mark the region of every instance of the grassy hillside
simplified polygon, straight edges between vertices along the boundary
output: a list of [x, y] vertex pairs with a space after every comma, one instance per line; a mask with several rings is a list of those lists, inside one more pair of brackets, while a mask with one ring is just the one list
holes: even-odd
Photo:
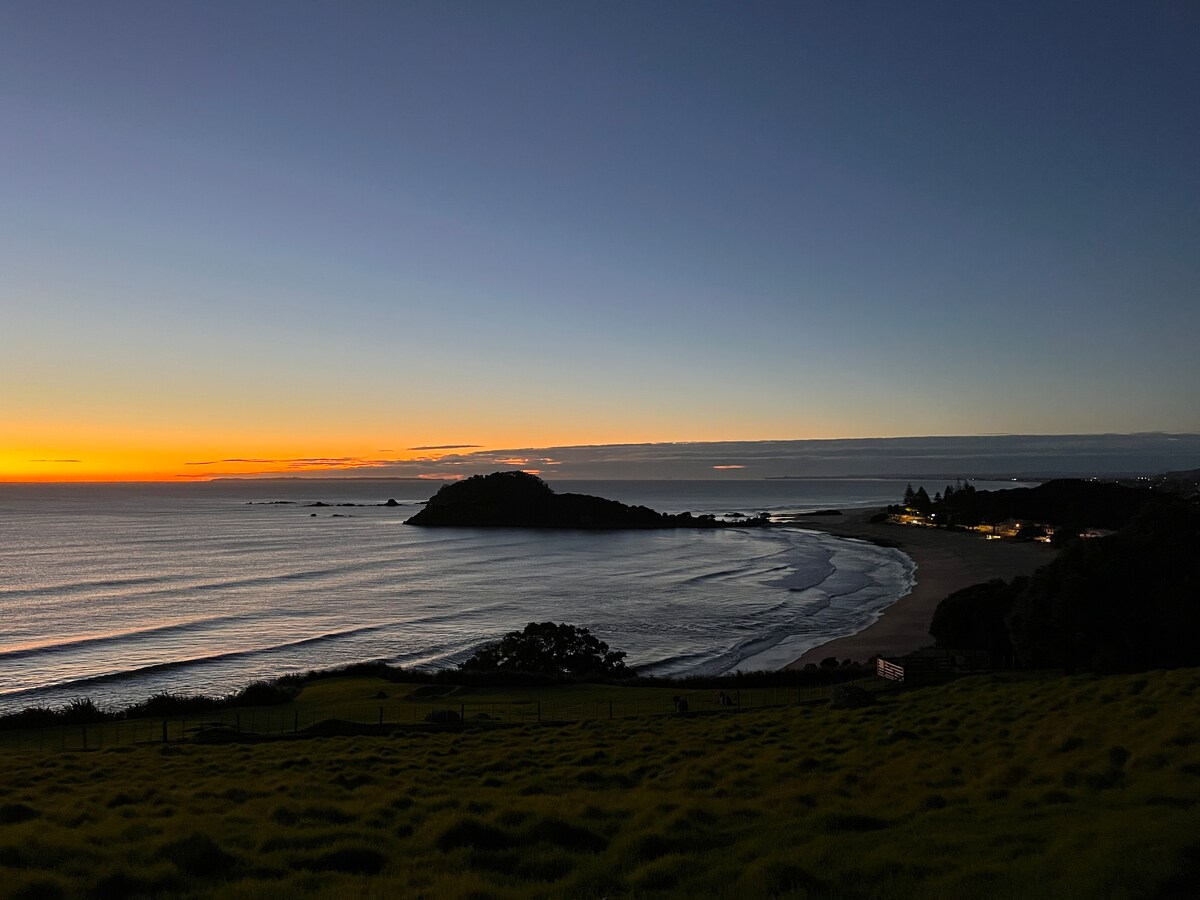
[[[700, 715], [602, 719], [570, 724], [210, 745], [121, 746], [90, 752], [9, 750], [0, 755], [0, 891], [9, 896], [428, 897], [772, 897], [1139, 898], [1196, 896], [1200, 870], [1200, 669], [1114, 677], [989, 677], [888, 696], [860, 711], [797, 706]], [[362, 679], [319, 683], [309, 688], [343, 703], [397, 687]]]

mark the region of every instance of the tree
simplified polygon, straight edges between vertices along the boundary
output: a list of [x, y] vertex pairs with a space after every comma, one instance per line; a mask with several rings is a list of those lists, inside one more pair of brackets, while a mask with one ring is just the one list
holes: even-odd
[[940, 646], [955, 650], [982, 650], [991, 653], [994, 662], [1014, 654], [1005, 622], [1017, 594], [1024, 589], [1027, 578], [1017, 578], [1010, 584], [999, 578], [964, 588], [953, 593], [940, 602], [935, 611], [929, 630]]
[[914, 500], [913, 505], [919, 512], [927, 514], [931, 510], [932, 502], [924, 486], [921, 486], [917, 491]]
[[1195, 601], [1200, 589], [1200, 510], [1181, 505], [1147, 506], [1130, 525], [1110, 537], [1070, 542], [1053, 561], [1039, 569], [1015, 598], [1007, 621], [1012, 645], [1024, 665], [1031, 667], [1063, 666], [1069, 670], [1128, 671], [1200, 664], [1200, 605]]
[[466, 670], [512, 672], [564, 676], [603, 675], [625, 674], [627, 670], [624, 661], [625, 651], [610, 651], [608, 644], [598, 639], [585, 628], [551, 622], [531, 623], [521, 631], [508, 632], [501, 640], [482, 646], [460, 668]]
[[907, 507], [912, 507], [915, 499], [915, 493], [911, 484], [908, 484], [904, 493], [903, 500], [903, 505]]

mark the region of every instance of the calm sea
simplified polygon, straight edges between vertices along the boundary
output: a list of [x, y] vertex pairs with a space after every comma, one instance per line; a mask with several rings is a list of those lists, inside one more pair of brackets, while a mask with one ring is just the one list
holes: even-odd
[[[564, 621], [587, 627], [651, 673], [690, 674], [779, 667], [832, 637], [858, 631], [911, 587], [914, 565], [898, 551], [788, 528], [603, 532], [417, 528], [402, 524], [439, 485], [415, 481], [284, 480], [188, 484], [58, 485], [0, 484], [0, 712], [89, 696], [102, 706], [129, 703], [159, 691], [223, 694], [256, 679], [379, 658], [414, 667], [444, 667], [462, 660], [479, 644], [534, 620]], [[904, 481], [857, 480], [550, 482], [557, 490], [591, 493], [670, 512], [785, 512], [894, 503], [904, 491]]]

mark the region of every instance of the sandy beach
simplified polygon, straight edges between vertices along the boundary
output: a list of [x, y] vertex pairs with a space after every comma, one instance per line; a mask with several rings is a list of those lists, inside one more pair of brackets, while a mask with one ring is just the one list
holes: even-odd
[[830, 641], [807, 652], [787, 668], [798, 668], [831, 657], [864, 661], [875, 655], [901, 655], [934, 643], [928, 631], [936, 605], [949, 594], [964, 587], [994, 578], [1006, 579], [1029, 574], [1053, 558], [1055, 551], [1046, 544], [988, 541], [978, 534], [945, 531], [937, 529], [868, 522], [878, 509], [852, 511], [842, 516], [812, 517], [799, 527], [835, 535], [861, 539], [896, 547], [911, 557], [916, 564], [916, 583], [911, 592], [885, 609], [878, 620], [859, 633]]

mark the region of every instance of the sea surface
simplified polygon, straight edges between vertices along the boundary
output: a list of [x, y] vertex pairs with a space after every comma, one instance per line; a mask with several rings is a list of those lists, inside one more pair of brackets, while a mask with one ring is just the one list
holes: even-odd
[[[861, 630], [912, 586], [915, 565], [897, 550], [793, 528], [587, 532], [508, 529], [431, 529], [403, 525], [440, 484], [405, 480], [286, 480], [172, 484], [0, 485], [0, 712], [91, 697], [100, 706], [120, 706], [162, 691], [221, 695], [259, 679], [379, 658], [409, 667], [436, 668], [457, 664], [482, 643], [533, 621], [555, 620], [586, 626], [646, 672], [681, 675], [778, 668], [827, 640]], [[659, 481], [549, 482], [556, 490], [591, 493], [668, 512], [782, 514], [829, 507], [850, 508], [897, 502], [906, 482], [884, 479], [790, 479], [718, 482]]]

